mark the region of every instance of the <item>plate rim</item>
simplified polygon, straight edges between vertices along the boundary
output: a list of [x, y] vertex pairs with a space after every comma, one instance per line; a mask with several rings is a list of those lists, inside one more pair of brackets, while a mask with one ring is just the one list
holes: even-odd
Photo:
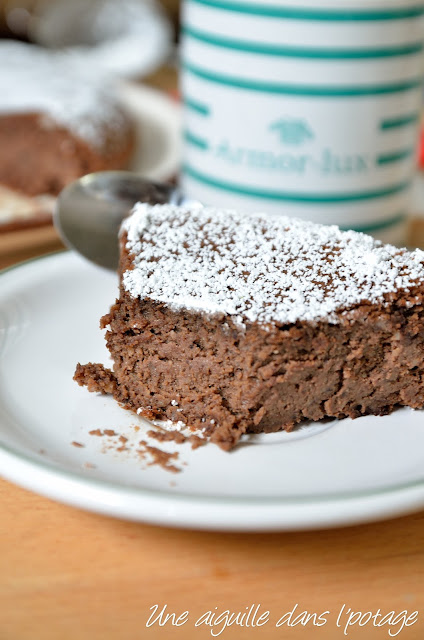
[[[92, 477], [54, 465], [47, 460], [34, 458], [17, 449], [0, 442], [0, 476], [30, 490], [34, 490], [33, 477], [29, 471], [38, 478], [36, 492], [61, 502], [107, 515], [140, 521], [171, 526], [234, 531], [259, 531], [312, 529], [362, 523], [407, 514], [424, 508], [424, 479], [371, 490], [321, 494], [314, 496], [259, 497], [194, 495], [176, 490], [171, 491], [130, 486]], [[27, 267], [35, 262], [41, 263], [53, 260], [71, 260], [75, 258], [87, 267], [90, 263], [71, 251], [62, 249], [14, 264], [0, 270], [0, 276], [6, 276]], [[82, 494], [77, 498], [56, 490], [52, 478], [81, 491], [88, 486], [102, 500], [97, 504]], [[159, 503], [166, 509], [164, 514], [157, 514], [153, 508], [150, 514], [142, 511], [135, 513], [123, 503], [129, 499], [141, 503]], [[300, 512], [308, 509], [328, 511], [313, 520], [300, 516]], [[200, 515], [198, 508], [228, 511], [234, 517], [228, 521], [228, 514], [223, 518], [217, 513]], [[263, 512], [267, 517], [261, 522], [252, 522], [255, 514], [248, 514], [249, 510]], [[361, 507], [363, 503], [373, 504], [374, 514], [365, 507], [361, 517]], [[26, 470], [22, 477], [12, 468]], [[195, 518], [189, 513], [194, 507], [196, 514]], [[349, 505], [353, 507], [353, 513], [349, 513]], [[234, 510], [239, 510], [241, 514], [233, 514]], [[276, 510], [282, 512], [277, 518]], [[113, 496], [113, 509], [110, 503]]]
[[250, 502], [242, 503], [239, 499], [221, 497], [217, 499], [209, 496], [189, 496], [120, 485], [80, 475], [31, 458], [20, 453], [8, 452], [8, 448], [1, 444], [0, 449], [1, 476], [21, 487], [59, 502], [99, 514], [158, 525], [206, 530], [229, 531], [273, 531], [306, 530], [354, 525], [405, 515], [422, 509], [424, 502], [424, 487], [417, 486], [363, 496], [311, 502], [306, 500], [289, 501], [284, 499], [266, 500], [259, 499], [257, 505]]

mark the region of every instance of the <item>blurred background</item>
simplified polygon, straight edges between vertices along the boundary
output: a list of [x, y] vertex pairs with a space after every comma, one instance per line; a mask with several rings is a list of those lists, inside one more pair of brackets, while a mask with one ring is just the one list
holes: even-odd
[[[88, 19], [92, 21], [94, 17], [107, 3], [97, 0], [78, 0], [74, 2], [63, 0], [0, 0], [0, 37], [33, 42], [39, 42], [39, 34], [44, 30], [44, 26], [52, 19], [57, 19], [61, 34], [59, 38], [64, 36], [64, 28], [68, 26], [69, 16], [80, 16], [82, 22], [86, 23]], [[156, 6], [157, 11], [162, 9], [164, 14], [172, 25], [173, 37], [176, 41], [178, 34], [179, 22], [180, 0], [159, 0], [155, 3], [143, 0], [138, 0], [138, 5], [145, 5]], [[56, 40], [56, 44], [81, 44], [81, 35], [73, 34], [72, 39]], [[84, 40], [92, 32], [93, 24], [85, 24]], [[53, 39], [49, 42], [46, 41], [42, 44], [54, 44]], [[115, 2], [116, 8], [120, 7], [121, 3]]]
[[[64, 56], [84, 79], [103, 85], [109, 85], [130, 118], [134, 131], [135, 142], [128, 167], [109, 167], [114, 168], [129, 168], [153, 179], [164, 181], [175, 180], [180, 165], [180, 112], [178, 94], [178, 74], [177, 55], [180, 0], [72, 0], [0, 0], [0, 83], [12, 64], [26, 66], [30, 74], [36, 73], [39, 53], [44, 52], [52, 61]], [[51, 223], [51, 211], [55, 201], [46, 194], [29, 194], [2, 179], [2, 174], [0, 181], [0, 267], [60, 247], [61, 243]], [[21, 94], [32, 91], [31, 86], [21, 86]], [[60, 76], [60, 70], [51, 72]]]
[[[139, 81], [166, 91], [174, 91], [177, 86], [175, 47], [177, 43], [179, 34], [180, 0], [138, 0], [118, 2], [99, 0], [78, 0], [71, 2], [64, 0], [0, 0], [0, 39], [9, 39], [28, 42], [52, 49], [90, 47], [97, 63], [101, 62], [101, 57], [111, 41], [119, 39], [124, 43], [127, 39], [127, 49], [123, 46], [117, 63], [121, 66], [121, 73]], [[136, 43], [130, 38], [131, 32], [141, 34], [142, 38]], [[138, 8], [138, 19], [135, 24], [131, 19]]]

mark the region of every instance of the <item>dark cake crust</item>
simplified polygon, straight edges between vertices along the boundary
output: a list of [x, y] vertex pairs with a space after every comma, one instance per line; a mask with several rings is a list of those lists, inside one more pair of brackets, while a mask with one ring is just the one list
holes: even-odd
[[[381, 304], [361, 303], [347, 313], [340, 312], [338, 323], [300, 321], [294, 324], [266, 326], [251, 322], [242, 327], [234, 323], [229, 316], [170, 310], [164, 303], [135, 299], [121, 286], [120, 297], [101, 322], [103, 328], [109, 325], [106, 339], [114, 364], [113, 374], [100, 365], [78, 365], [74, 379], [91, 390], [110, 393], [128, 408], [148, 418], [167, 419], [200, 429], [223, 449], [231, 449], [243, 434], [289, 430], [303, 420], [319, 420], [326, 417], [356, 417], [368, 414], [383, 415], [402, 405], [420, 409], [424, 404], [424, 292], [421, 286], [387, 295]], [[132, 256], [125, 250], [125, 235], [122, 240], [121, 274], [132, 266]]]

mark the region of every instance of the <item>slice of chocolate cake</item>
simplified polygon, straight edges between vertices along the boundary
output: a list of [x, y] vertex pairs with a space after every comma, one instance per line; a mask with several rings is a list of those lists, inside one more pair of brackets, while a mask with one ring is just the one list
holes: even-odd
[[[0, 40], [0, 59], [4, 61], [0, 68], [0, 186], [7, 189], [18, 198], [45, 195], [56, 196], [67, 184], [88, 173], [105, 170], [126, 168], [129, 164], [135, 143], [135, 130], [131, 120], [120, 104], [114, 88], [105, 77], [85, 68], [68, 54], [46, 50], [20, 42]], [[18, 223], [23, 216], [16, 215], [6, 221]]]
[[301, 421], [385, 414], [400, 404], [420, 409], [424, 404], [424, 252], [417, 250], [413, 252], [380, 243], [365, 235], [283, 217], [278, 218], [202, 208], [194, 209], [139, 204], [123, 225], [121, 233], [120, 297], [101, 321], [114, 364], [113, 372], [98, 364], [78, 365], [74, 379], [94, 391], [111, 392], [120, 403], [147, 418], [166, 419], [200, 429], [225, 450], [233, 447], [243, 433], [288, 430]]

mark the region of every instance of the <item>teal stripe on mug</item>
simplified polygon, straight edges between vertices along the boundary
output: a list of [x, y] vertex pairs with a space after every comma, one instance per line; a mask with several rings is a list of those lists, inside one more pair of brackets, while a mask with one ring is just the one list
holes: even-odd
[[271, 44], [263, 42], [254, 42], [234, 39], [199, 30], [186, 25], [182, 30], [184, 35], [203, 43], [227, 49], [272, 56], [314, 59], [344, 59], [372, 59], [413, 55], [422, 52], [424, 43], [420, 42], [405, 45], [377, 48], [358, 48], [354, 49], [334, 48], [298, 47]]
[[381, 121], [380, 126], [380, 130], [389, 130], [410, 125], [410, 124], [414, 124], [418, 121], [419, 115], [417, 114], [406, 114], [408, 115], [403, 115], [385, 119]]
[[194, 134], [188, 130], [186, 129], [183, 134], [184, 140], [189, 144], [203, 150], [208, 150], [209, 146], [208, 142], [204, 139]]
[[410, 181], [405, 181], [395, 185], [378, 189], [365, 191], [345, 193], [301, 193], [271, 190], [232, 183], [205, 174], [195, 169], [189, 165], [185, 163], [183, 170], [187, 176], [203, 184], [225, 191], [251, 197], [270, 200], [276, 200], [314, 204], [336, 203], [360, 201], [387, 197], [401, 192], [407, 189], [410, 185]]
[[414, 153], [415, 149], [407, 149], [378, 155], [377, 157], [377, 165], [384, 165], [403, 160], [410, 157]]
[[402, 213], [388, 219], [377, 222], [358, 225], [347, 226], [339, 225], [341, 230], [351, 230], [363, 233], [370, 233], [392, 227], [400, 224], [405, 221], [406, 217], [405, 213]]
[[198, 101], [192, 98], [187, 96], [183, 96], [183, 103], [185, 107], [201, 115], [206, 116], [210, 116], [210, 108], [209, 106]]
[[319, 9], [304, 7], [282, 7], [264, 4], [250, 4], [228, 0], [190, 0], [194, 3], [213, 8], [234, 12], [260, 16], [302, 20], [335, 21], [367, 21], [390, 20], [408, 19], [423, 15], [424, 11], [424, 7], [415, 5], [400, 8], [386, 9], [361, 10], [347, 9]]
[[202, 79], [222, 85], [265, 93], [308, 96], [319, 97], [355, 97], [399, 93], [409, 91], [422, 87], [422, 77], [416, 78], [406, 81], [381, 85], [359, 86], [324, 86], [284, 84], [259, 80], [254, 80], [221, 74], [198, 67], [184, 60], [182, 66], [185, 70]]

